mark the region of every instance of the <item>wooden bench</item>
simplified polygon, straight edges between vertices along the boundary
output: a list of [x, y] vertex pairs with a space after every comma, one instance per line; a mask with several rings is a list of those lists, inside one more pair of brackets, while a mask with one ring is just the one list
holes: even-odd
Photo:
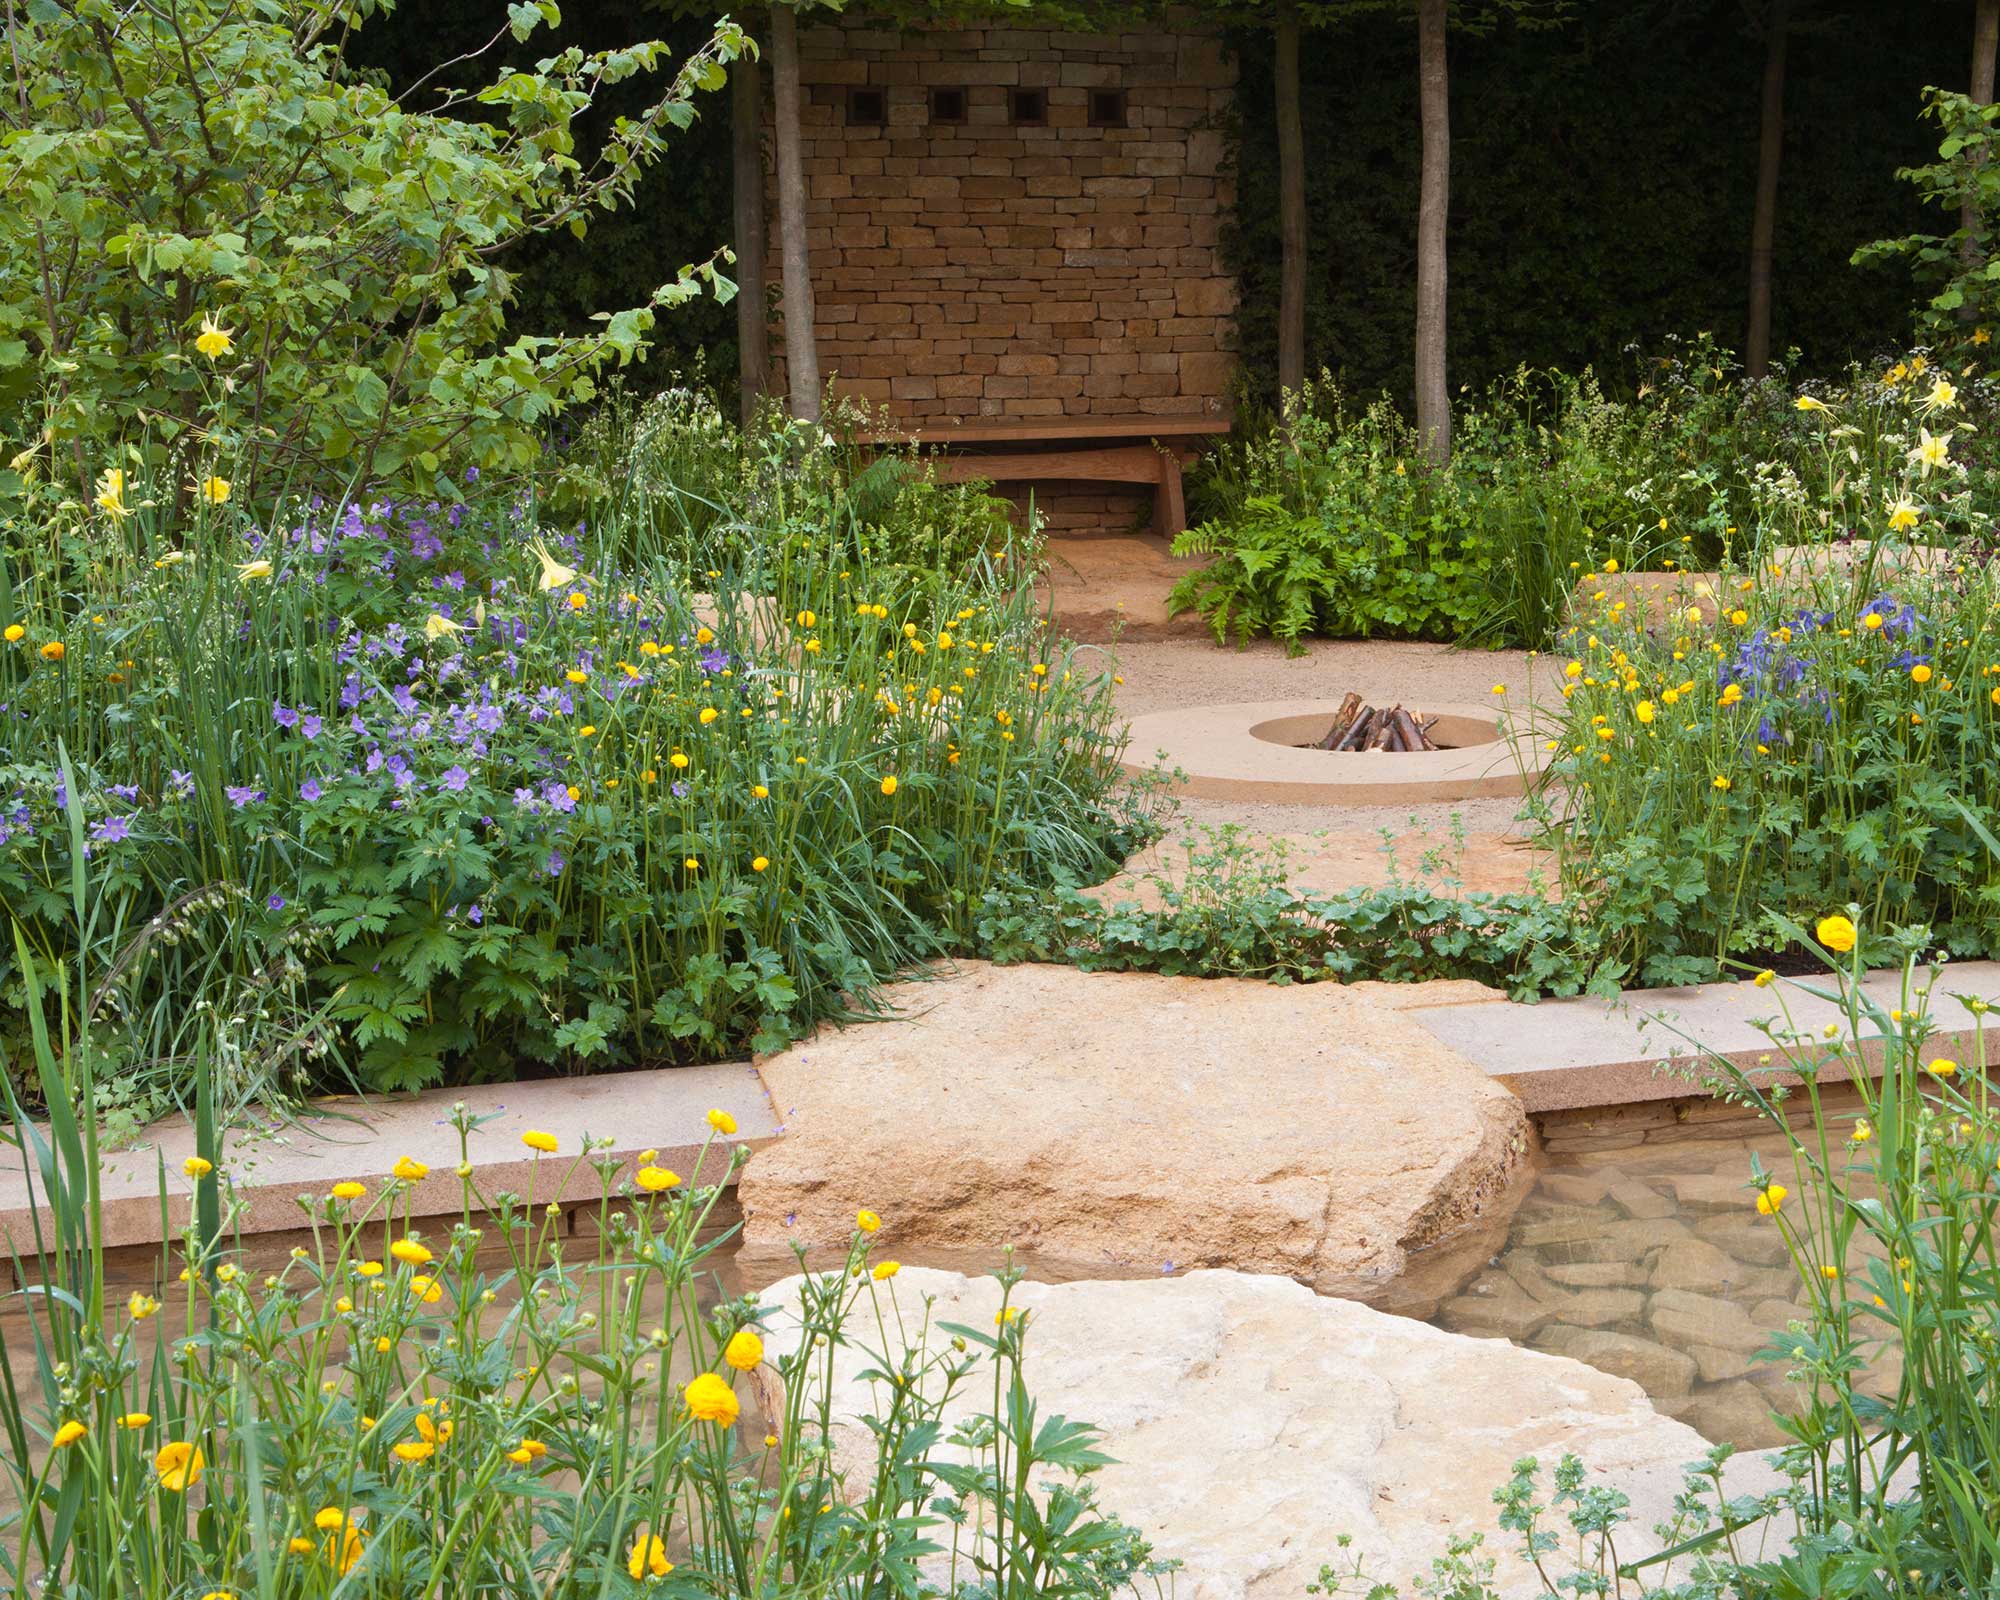
[[1001, 483], [1065, 481], [1117, 482], [1150, 485], [1154, 490], [1153, 532], [1171, 539], [1187, 526], [1181, 468], [1203, 440], [1228, 433], [1231, 423], [1221, 418], [1161, 416], [1153, 417], [1067, 417], [1043, 419], [940, 419], [859, 434], [859, 442], [872, 445], [913, 444], [939, 450], [938, 472], [944, 480], [959, 482], [980, 479]]

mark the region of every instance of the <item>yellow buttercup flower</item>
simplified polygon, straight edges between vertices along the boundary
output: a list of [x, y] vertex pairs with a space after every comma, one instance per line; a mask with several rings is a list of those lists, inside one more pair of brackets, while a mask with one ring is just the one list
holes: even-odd
[[880, 1282], [886, 1281], [896, 1276], [900, 1270], [900, 1263], [892, 1259], [887, 1259], [876, 1264], [872, 1269], [872, 1276], [875, 1281]]
[[1762, 1215], [1774, 1215], [1778, 1213], [1789, 1192], [1783, 1185], [1772, 1183], [1759, 1192], [1756, 1202], [1756, 1209]]
[[123, 1414], [117, 1420], [118, 1427], [128, 1430], [141, 1430], [152, 1422], [152, 1414], [140, 1410]]
[[204, 1453], [191, 1442], [171, 1441], [161, 1447], [153, 1461], [160, 1486], [171, 1492], [182, 1493], [199, 1480], [205, 1469]]
[[204, 314], [195, 343], [197, 351], [212, 361], [233, 351], [233, 331], [219, 324], [212, 314]]
[[433, 1258], [432, 1252], [420, 1242], [410, 1238], [403, 1238], [395, 1241], [390, 1245], [389, 1252], [395, 1259], [406, 1264], [418, 1266], [428, 1264]]
[[873, 1234], [881, 1228], [881, 1220], [878, 1215], [869, 1209], [863, 1208], [856, 1215], [856, 1226], [863, 1232]]
[[1954, 1075], [1958, 1069], [1958, 1064], [1953, 1059], [1938, 1057], [1928, 1062], [1926, 1070], [1936, 1077], [1942, 1078]]
[[882, 778], [880, 785], [881, 793], [886, 797], [893, 797], [898, 787], [898, 778], [892, 774]]
[[71, 1420], [63, 1423], [55, 1431], [51, 1438], [51, 1447], [59, 1449], [69, 1446], [83, 1439], [88, 1433], [87, 1425], [79, 1421]]
[[724, 1351], [724, 1359], [727, 1364], [741, 1371], [750, 1371], [757, 1367], [763, 1359], [763, 1342], [757, 1333], [748, 1327], [738, 1330], [728, 1341]]
[[159, 1311], [159, 1302], [149, 1295], [135, 1290], [128, 1301], [128, 1313], [134, 1321], [145, 1321]]
[[420, 1181], [428, 1175], [429, 1169], [425, 1164], [408, 1157], [400, 1157], [392, 1169], [393, 1176], [411, 1182]]
[[725, 1427], [733, 1426], [740, 1412], [740, 1405], [728, 1382], [717, 1373], [707, 1372], [698, 1376], [685, 1386], [683, 1396], [687, 1412], [699, 1420], [712, 1422]]
[[1634, 708], [1634, 715], [1641, 724], [1650, 725], [1655, 721], [1656, 712], [1652, 701], [1639, 701]]
[[364, 1198], [367, 1192], [366, 1187], [358, 1182], [347, 1180], [335, 1184], [330, 1192], [334, 1198], [342, 1200], [353, 1200]]
[[714, 1108], [707, 1112], [706, 1119], [710, 1127], [717, 1132], [726, 1135], [732, 1135], [736, 1133], [738, 1125], [734, 1116], [722, 1109]]
[[521, 1135], [521, 1142], [530, 1149], [543, 1154], [555, 1154], [558, 1148], [558, 1141], [555, 1135], [539, 1130], [530, 1129]]
[[25, 627], [19, 624], [9, 624], [4, 631], [4, 637], [7, 643], [17, 643], [25, 638], [26, 631]]
[[212, 1162], [198, 1155], [193, 1155], [185, 1159], [182, 1164], [183, 1171], [190, 1178], [199, 1179], [205, 1177], [214, 1170]]
[[669, 1169], [650, 1164], [639, 1167], [635, 1175], [635, 1180], [640, 1187], [650, 1193], [661, 1193], [678, 1186], [681, 1181], [680, 1176]]
[[1919, 663], [1911, 668], [1910, 675], [1913, 681], [1919, 684], [1929, 683], [1933, 676], [1933, 669], [1927, 664]]
[[420, 1274], [412, 1278], [409, 1285], [410, 1293], [424, 1304], [437, 1304], [443, 1297], [443, 1286], [433, 1277]]

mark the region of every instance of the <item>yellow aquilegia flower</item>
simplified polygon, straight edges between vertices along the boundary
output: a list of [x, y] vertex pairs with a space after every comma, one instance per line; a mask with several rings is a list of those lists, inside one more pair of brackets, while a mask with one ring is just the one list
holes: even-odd
[[133, 513], [125, 501], [126, 479], [123, 470], [112, 468], [103, 472], [98, 480], [96, 496], [93, 503], [116, 521], [122, 522]]
[[219, 324], [212, 314], [204, 314], [195, 343], [198, 352], [213, 361], [233, 351], [233, 331]]
[[239, 564], [236, 575], [240, 581], [246, 582], [271, 579], [275, 568], [270, 560], [259, 558]]
[[566, 587], [576, 582], [579, 577], [575, 570], [564, 565], [554, 558], [543, 541], [537, 540], [528, 545], [530, 552], [535, 555], [542, 569], [537, 582], [538, 589], [544, 592]]
[[1926, 428], [1920, 428], [1920, 443], [1909, 452], [1909, 459], [1919, 465], [1924, 476], [1928, 476], [1932, 470], [1945, 468], [1951, 464], [1948, 449], [1952, 437], [1950, 433], [1935, 436]]
[[434, 612], [429, 615], [424, 626], [424, 635], [427, 640], [434, 640], [463, 631], [463, 625], [445, 617], [440, 613]]
[[707, 1372], [698, 1376], [685, 1386], [683, 1393], [685, 1406], [689, 1414], [699, 1420], [712, 1422], [724, 1427], [734, 1426], [740, 1411], [740, 1405], [728, 1382], [717, 1373]]
[[1913, 502], [1906, 498], [1901, 498], [1892, 504], [1889, 510], [1887, 524], [1890, 530], [1898, 532], [1906, 531], [1916, 526], [1919, 520], [1919, 511]]
[[1955, 403], [1957, 396], [1956, 388], [1940, 375], [1935, 379], [1933, 387], [1921, 403], [1921, 409], [1927, 413], [1938, 410], [1951, 408]]

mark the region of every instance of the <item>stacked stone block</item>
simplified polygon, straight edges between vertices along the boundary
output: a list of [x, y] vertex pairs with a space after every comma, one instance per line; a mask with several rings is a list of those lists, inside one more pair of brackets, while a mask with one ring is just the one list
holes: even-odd
[[[803, 148], [820, 363], [842, 388], [911, 421], [1217, 415], [1227, 406], [1236, 287], [1219, 258], [1219, 228], [1234, 200], [1221, 129], [1235, 73], [1218, 37], [1175, 33], [1075, 35], [1006, 26], [953, 31], [830, 25], [802, 32]], [[1091, 126], [1091, 91], [1123, 91], [1123, 126]], [[877, 126], [852, 121], [850, 90], [880, 90], [887, 121]], [[964, 90], [964, 122], [933, 121], [932, 89]], [[1028, 126], [1014, 121], [1014, 90], [1042, 91], [1046, 122]], [[771, 278], [778, 272], [774, 193]]]

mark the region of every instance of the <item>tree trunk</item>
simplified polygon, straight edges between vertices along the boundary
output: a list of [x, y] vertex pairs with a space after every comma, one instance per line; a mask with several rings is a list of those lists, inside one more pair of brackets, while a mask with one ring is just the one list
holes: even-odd
[[767, 389], [769, 369], [765, 189], [762, 149], [763, 90], [761, 69], [755, 55], [745, 55], [732, 65], [732, 149], [734, 230], [738, 292], [736, 304], [739, 353], [740, 416], [744, 426], [749, 426]]
[[821, 384], [815, 340], [815, 316], [807, 242], [806, 197], [801, 155], [799, 66], [794, 9], [783, 2], [771, 7], [771, 54], [774, 84], [782, 291], [789, 410], [794, 417], [817, 422], [821, 412]]
[[1449, 108], [1446, 42], [1447, 0], [1418, 0], [1420, 103], [1422, 153], [1417, 248], [1417, 302], [1415, 395], [1418, 433], [1429, 456], [1438, 466], [1449, 464], [1451, 443], [1451, 420], [1445, 357], [1447, 309], [1446, 241], [1449, 198]]
[[[1975, 17], [1969, 98], [1978, 105], [1992, 104], [1995, 97], [1996, 53], [2000, 53], [2000, 0], [1977, 0]], [[1963, 233], [1960, 247], [1962, 271], [1969, 273], [1977, 269], [1985, 257], [1986, 250], [1980, 209], [1974, 198], [1969, 195], [1961, 207], [1961, 226]], [[1960, 308], [1960, 318], [1971, 321], [1979, 314], [1979, 305], [1968, 302]]]
[[1306, 195], [1299, 72], [1300, 24], [1296, 0], [1281, 0], [1275, 31], [1274, 91], [1277, 125], [1281, 243], [1281, 271], [1277, 347], [1282, 416], [1289, 418], [1305, 381], [1305, 311], [1307, 262]]
[[1745, 374], [1753, 380], [1767, 377], [1769, 366], [1772, 280], [1776, 207], [1783, 139], [1784, 84], [1791, 0], [1772, 0], [1766, 23], [1766, 52], [1761, 94], [1758, 166], [1750, 254], [1749, 305], [1744, 354]]

